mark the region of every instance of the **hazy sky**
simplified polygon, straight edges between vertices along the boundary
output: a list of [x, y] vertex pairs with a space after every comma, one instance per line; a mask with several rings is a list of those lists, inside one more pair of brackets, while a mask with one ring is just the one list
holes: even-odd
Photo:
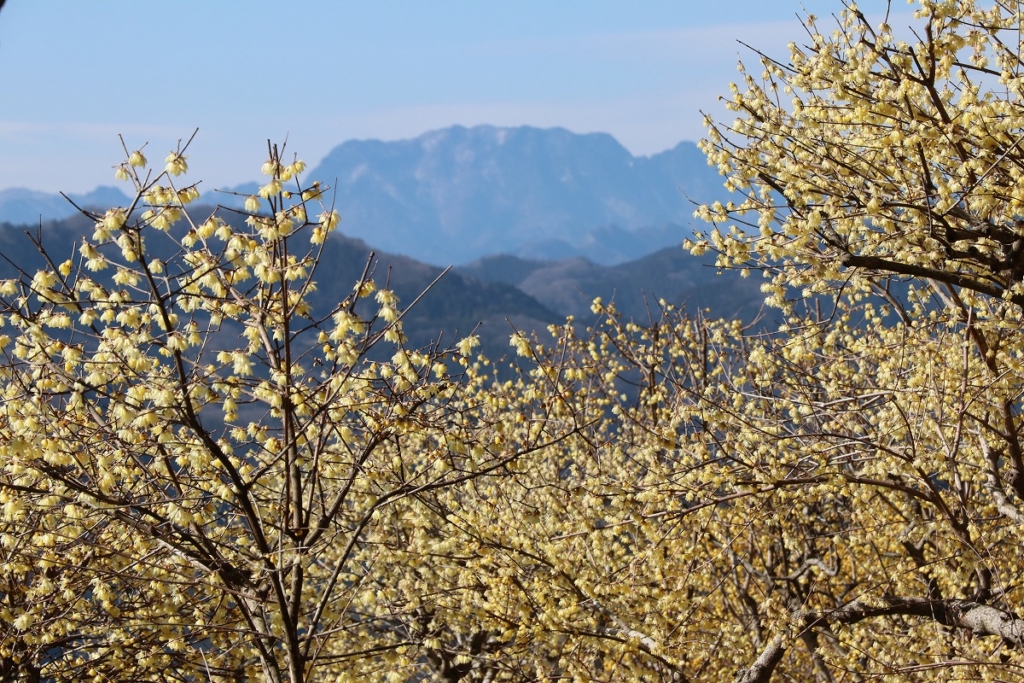
[[[401, 139], [453, 124], [561, 126], [577, 132], [608, 131], [635, 154], [652, 154], [702, 135], [700, 110], [722, 113], [716, 99], [737, 78], [736, 59], [757, 64], [738, 39], [783, 57], [787, 43], [804, 35], [796, 17], [802, 7], [824, 17], [840, 9], [840, 0], [518, 0], [514, 2], [425, 0], [360, 2], [229, 0], [8, 0], [0, 14], [0, 189], [12, 187], [80, 192], [114, 182], [112, 166], [121, 160], [119, 133], [132, 149], [146, 143], [149, 159], [162, 160], [177, 141], [200, 129], [189, 155], [190, 177], [210, 189], [257, 179], [267, 140], [284, 141], [312, 166], [336, 145], [350, 138]], [[886, 0], [862, 0], [859, 5], [870, 16], [883, 17]], [[892, 11], [908, 14], [908, 6], [895, 0]]]

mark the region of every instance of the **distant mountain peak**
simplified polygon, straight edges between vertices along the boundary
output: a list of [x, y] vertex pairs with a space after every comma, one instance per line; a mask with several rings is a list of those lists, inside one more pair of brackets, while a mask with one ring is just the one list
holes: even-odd
[[[575, 133], [563, 128], [472, 126], [456, 125], [400, 141], [352, 140], [335, 147], [311, 173], [311, 177], [338, 179], [336, 206], [343, 215], [342, 230], [396, 252], [407, 254], [438, 264], [464, 263], [487, 254], [503, 252], [558, 257], [580, 255], [611, 263], [636, 257], [672, 243], [681, 243], [688, 229], [680, 226], [670, 242], [649, 239], [664, 225], [689, 226], [693, 209], [690, 197], [707, 202], [726, 197], [721, 178], [708, 166], [694, 144], [685, 142], [652, 157], [634, 156], [608, 133]], [[616, 225], [637, 243], [635, 248], [613, 250], [601, 242], [600, 227]], [[554, 250], [545, 255], [545, 244]]]
[[[332, 202], [343, 217], [341, 231], [393, 252], [438, 264], [465, 263], [488, 254], [506, 253], [553, 258], [583, 256], [608, 265], [635, 258], [671, 244], [680, 244], [692, 228], [692, 200], [709, 201], [726, 199], [721, 179], [692, 142], [684, 142], [653, 156], [634, 156], [609, 133], [575, 133], [564, 128], [472, 126], [455, 125], [400, 141], [350, 140], [335, 147], [306, 177], [336, 185]], [[0, 222], [27, 223], [70, 216], [76, 210], [58, 195], [11, 189], [0, 191]], [[119, 188], [101, 187], [90, 193], [71, 197], [81, 206], [103, 207], [128, 202]], [[207, 199], [234, 205], [238, 197], [208, 194]], [[255, 185], [250, 183], [234, 188], [239, 192], [252, 192]]]

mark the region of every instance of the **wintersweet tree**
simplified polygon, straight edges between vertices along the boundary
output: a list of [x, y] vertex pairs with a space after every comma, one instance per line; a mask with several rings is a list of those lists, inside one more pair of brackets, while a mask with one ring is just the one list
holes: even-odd
[[[821, 501], [808, 514], [840, 516], [840, 527], [823, 520], [818, 538], [830, 537], [828, 553], [797, 551], [808, 542], [785, 537], [784, 514], [772, 513], [784, 544], [758, 561], [737, 559], [748, 585], [765, 629], [738, 679], [765, 682], [799, 658], [801, 640], [820, 680], [832, 680], [846, 673], [914, 673], [942, 669], [943, 678], [989, 677], [1020, 670], [1024, 625], [1017, 610], [1021, 597], [1019, 558], [1024, 482], [1020, 407], [1024, 296], [1022, 154], [1022, 7], [1015, 1], [982, 5], [971, 0], [920, 1], [909, 30], [894, 30], [887, 18], [873, 23], [851, 3], [826, 27], [808, 17], [806, 46], [791, 44], [788, 61], [761, 56], [761, 78], [747, 74], [727, 103], [739, 116], [730, 126], [712, 124], [704, 149], [743, 200], [698, 211], [716, 227], [692, 243], [693, 250], [718, 249], [720, 265], [764, 270], [771, 301], [789, 309], [787, 297], [825, 295], [822, 315], [793, 322], [785, 345], [756, 348], [742, 394], [747, 423], [764, 431], [759, 440], [734, 429], [722, 446], [742, 455], [741, 475], [754, 489], [784, 491], [786, 506]], [[787, 576], [804, 581], [807, 592], [772, 601], [764, 585]], [[843, 591], [821, 591], [839, 578]]]
[[964, 1], [920, 4], [907, 38], [847, 7], [827, 34], [808, 18], [808, 44], [736, 87], [730, 104], [740, 116], [731, 126], [713, 127], [705, 149], [744, 200], [699, 211], [717, 225], [690, 248], [719, 250], [721, 265], [765, 272], [767, 295], [786, 312], [786, 325], [771, 333], [681, 315], [665, 303], [661, 317], [644, 326], [619, 319], [611, 305], [594, 302], [599, 324], [555, 326], [551, 342], [514, 335], [520, 373], [508, 379], [472, 355], [471, 338], [448, 350], [407, 348], [395, 296], [368, 271], [334, 309], [319, 312], [309, 304], [321, 247], [335, 220], [318, 186], [298, 183], [301, 164], [270, 150], [266, 184], [235, 221], [230, 212], [192, 221], [195, 188], [175, 184], [186, 162], [178, 149], [155, 180], [141, 177], [142, 153], [131, 153], [117, 174], [135, 184], [137, 200], [100, 217], [76, 254], [2, 284], [4, 402], [0, 417], [0, 553], [6, 564], [0, 611], [0, 673], [8, 678], [120, 680], [659, 680], [672, 681], [1013, 680], [1024, 666], [1024, 572], [1024, 474], [1020, 406], [1024, 386], [1021, 196], [1020, 6], [1008, 1], [984, 10]]
[[702, 432], [700, 395], [728, 377], [727, 369], [741, 358], [731, 343], [743, 337], [738, 323], [698, 323], [673, 313], [646, 329], [611, 318], [582, 338], [572, 324], [551, 328], [554, 336], [548, 347], [516, 337], [518, 350], [537, 364], [516, 381], [488, 387], [493, 402], [480, 408], [497, 419], [502, 438], [518, 450], [531, 443], [531, 428], [514, 417], [527, 411], [531, 397], [548, 396], [552, 421], [563, 421], [568, 437], [519, 459], [501, 479], [479, 480], [470, 488], [434, 491], [422, 502], [437, 513], [429, 527], [409, 536], [407, 558], [420, 566], [418, 581], [395, 582], [407, 601], [417, 604], [421, 620], [410, 629], [442, 680], [682, 680], [701, 675], [717, 681], [736, 644], [715, 642], [727, 604], [715, 586], [730, 569], [715, 566], [714, 517], [720, 514], [733, 524], [743, 519], [744, 507], [714, 505], [717, 486], [702, 486], [692, 474], [693, 449]]
[[1006, 471], [1013, 468], [998, 415], [1024, 388], [1017, 348], [997, 377], [969, 327], [924, 299], [910, 299], [904, 311], [912, 324], [878, 302], [842, 297], [824, 312], [790, 316], [791, 327], [775, 334], [746, 335], [737, 323], [695, 321], [669, 311], [663, 320], [643, 328], [611, 317], [582, 339], [563, 327], [548, 353], [527, 347], [539, 365], [528, 377], [487, 390], [495, 403], [479, 406], [507, 445], [521, 451], [532, 431], [514, 418], [532, 396], [547, 395], [551, 419], [580, 426], [565, 439], [537, 449], [508, 467], [501, 478], [478, 478], [471, 487], [436, 490], [419, 499], [434, 515], [388, 520], [400, 561], [390, 568], [387, 595], [409, 643], [394, 661], [446, 681], [524, 680], [795, 680], [890, 679], [1011, 680], [1023, 665], [1020, 556], [1024, 527]]
[[[448, 373], [473, 348], [473, 337], [452, 348], [407, 349], [399, 303], [385, 282], [375, 283], [372, 263], [331, 310], [314, 310], [309, 301], [325, 242], [340, 218], [324, 201], [324, 186], [300, 183], [302, 161], [285, 159], [270, 146], [263, 188], [245, 200], [245, 210], [193, 216], [197, 187], [178, 181], [188, 169], [184, 147], [170, 153], [163, 171], [150, 172], [143, 151], [128, 152], [115, 174], [136, 189], [132, 203], [95, 216], [95, 227], [71, 255], [63, 245], [38, 244], [46, 266], [0, 283], [3, 398], [0, 413], [0, 549], [5, 562], [0, 611], [0, 668], [6, 679], [41, 680], [334, 680], [359, 670], [403, 678], [389, 657], [406, 643], [381, 579], [395, 559], [381, 532], [396, 508], [412, 518], [415, 498], [510, 467], [520, 455], [492, 437], [488, 421], [471, 417], [476, 398]], [[539, 414], [521, 416], [533, 429], [534, 448], [558, 436]]]
[[714, 245], [728, 265], [773, 264], [775, 275], [769, 290], [781, 303], [787, 287], [805, 287], [812, 292], [828, 291], [834, 282], [850, 279], [858, 287], [875, 274], [923, 279], [1020, 305], [1024, 300], [1020, 217], [1024, 203], [1021, 181], [1022, 68], [1019, 53], [1020, 6], [1015, 2], [999, 2], [983, 9], [970, 0], [922, 1], [914, 14], [918, 21], [905, 40], [885, 21], [874, 27], [852, 2], [832, 26], [819, 30], [816, 18], [808, 17], [809, 45], [791, 44], [788, 63], [761, 56], [763, 81], [748, 73], [726, 105], [741, 115], [729, 127], [710, 123], [709, 138], [701, 144], [710, 161], [728, 176], [727, 186], [745, 196], [739, 204], [704, 206], [699, 215], [728, 229], [715, 231], [693, 245], [699, 251]]
[[402, 538], [417, 574], [395, 579], [392, 596], [407, 607], [408, 658], [449, 680], [819, 680], [1013, 680], [1024, 665], [1024, 577], [1020, 569], [1024, 527], [1020, 400], [1024, 392], [1019, 203], [1021, 109], [1019, 96], [1020, 7], [1010, 2], [982, 11], [969, 2], [923, 3], [905, 43], [849, 6], [825, 36], [810, 18], [808, 47], [793, 49], [789, 62], [764, 61], [764, 82], [749, 78], [730, 101], [741, 117], [729, 127], [714, 128], [705, 149], [745, 201], [699, 212], [720, 225], [691, 248], [719, 250], [721, 265], [764, 271], [770, 300], [787, 310], [787, 323], [776, 333], [753, 334], [728, 323], [698, 322], [674, 315], [644, 328], [611, 316], [581, 339], [572, 328], [559, 328], [549, 356], [519, 338], [516, 342], [537, 367], [480, 405], [508, 444], [530, 435], [504, 408], [540, 394], [581, 428], [510, 467], [506, 479], [433, 492], [420, 500], [437, 513]]

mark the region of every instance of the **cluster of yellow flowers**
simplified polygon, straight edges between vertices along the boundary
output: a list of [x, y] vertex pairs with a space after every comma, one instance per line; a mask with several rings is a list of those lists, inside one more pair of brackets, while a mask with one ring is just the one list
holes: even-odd
[[1024, 207], [1019, 6], [1010, 0], [982, 10], [971, 0], [920, 1], [914, 42], [847, 5], [836, 32], [826, 35], [808, 18], [809, 42], [732, 89], [733, 124], [711, 128], [704, 149], [742, 199], [697, 210], [714, 228], [690, 241], [691, 251], [717, 250], [720, 265], [766, 272], [765, 294], [785, 319], [775, 330], [695, 317], [659, 301], [661, 318], [645, 325], [621, 319], [613, 303], [594, 300], [592, 321], [552, 325], [544, 341], [524, 331], [511, 336], [514, 370], [476, 356], [477, 336], [423, 349], [408, 346], [402, 302], [367, 270], [342, 300], [324, 309], [313, 278], [340, 220], [325, 185], [303, 183], [304, 164], [270, 148], [263, 184], [238, 221], [227, 211], [194, 220], [199, 190], [175, 185], [188, 170], [184, 144], [151, 180], [142, 150], [128, 152], [114, 174], [134, 187], [136, 201], [96, 216], [92, 234], [70, 259], [47, 257], [43, 267], [0, 282], [0, 562], [0, 673], [11, 680], [448, 680], [917, 680], [928, 672], [947, 680], [1006, 680], [1023, 667], [1020, 552], [1024, 538], [1024, 449], [1020, 402], [1024, 392]]

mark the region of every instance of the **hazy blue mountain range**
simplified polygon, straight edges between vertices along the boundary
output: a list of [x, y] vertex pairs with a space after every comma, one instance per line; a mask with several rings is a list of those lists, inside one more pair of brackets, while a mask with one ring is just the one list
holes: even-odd
[[755, 274], [744, 279], [735, 271], [723, 271], [715, 267], [713, 255], [697, 258], [678, 247], [667, 247], [645, 257], [613, 266], [604, 266], [579, 258], [545, 261], [524, 259], [505, 255], [486, 257], [456, 269], [457, 273], [484, 281], [511, 284], [553, 311], [585, 321], [592, 320], [591, 305], [596, 296], [615, 304], [621, 315], [642, 323], [659, 317], [659, 300], [715, 317], [754, 319], [761, 311], [764, 296], [760, 290], [762, 279]]
[[[508, 337], [513, 329], [543, 333], [548, 324], [563, 322], [566, 315], [574, 315], [584, 325], [593, 320], [589, 305], [595, 296], [615, 302], [624, 316], [642, 322], [648, 321], [648, 305], [655, 316], [659, 297], [676, 304], [685, 304], [689, 311], [703, 310], [713, 317], [740, 317], [749, 320], [757, 315], [763, 296], [759, 290], [760, 278], [742, 279], [733, 271], [721, 273], [709, 265], [713, 259], [692, 257], [678, 247], [671, 247], [637, 260], [608, 268], [579, 258], [551, 261], [528, 260], [513, 256], [488, 257], [447, 273], [404, 319], [412, 346], [428, 345], [442, 334], [445, 344], [476, 329], [483, 343], [482, 350], [494, 359], [509, 354]], [[319, 286], [311, 301], [314, 311], [326, 311], [350, 293], [372, 253], [366, 242], [335, 233], [327, 243], [324, 257], [314, 276]], [[376, 281], [382, 285], [387, 281], [406, 306], [441, 274], [442, 269], [401, 255], [378, 251], [373, 258]], [[15, 277], [20, 267], [29, 277], [46, 264], [25, 234], [25, 227], [0, 223], [0, 278]], [[79, 215], [60, 220], [43, 222], [39, 230], [55, 264], [75, 255], [75, 244], [93, 232], [93, 222], [85, 216]], [[156, 256], [168, 259], [174, 246], [156, 235], [148, 243]], [[239, 213], [220, 212], [228, 222], [241, 222]], [[212, 208], [196, 207], [192, 213], [199, 218]], [[173, 230], [182, 233], [187, 227], [182, 221]]]
[[[522, 330], [542, 329], [565, 318], [511, 284], [493, 281], [482, 281], [450, 271], [434, 285], [427, 296], [403, 318], [412, 346], [426, 346], [442, 335], [447, 341], [467, 335], [476, 328], [489, 351], [507, 352], [508, 336], [512, 331], [506, 318]], [[309, 297], [314, 311], [329, 311], [349, 294], [372, 257], [371, 272], [379, 286], [387, 284], [396, 293], [403, 309], [439, 277], [444, 269], [403, 256], [375, 251], [362, 241], [334, 233], [326, 244], [322, 260], [314, 276], [319, 288]], [[21, 270], [29, 279], [37, 270], [47, 268], [47, 261], [31, 242], [37, 231], [33, 226], [14, 226], [0, 222], [0, 278], [16, 278]], [[94, 222], [80, 214], [65, 219], [43, 222], [38, 230], [51, 261], [58, 263], [77, 255], [76, 245], [93, 233]], [[155, 232], [146, 242], [155, 257], [170, 259], [178, 248]], [[241, 227], [243, 217], [238, 213], [219, 211], [224, 219]], [[172, 227], [172, 236], [181, 237], [189, 226], [183, 221]], [[199, 206], [191, 211], [196, 216], [208, 215], [214, 208]], [[114, 246], [110, 252], [117, 259], [120, 252]], [[96, 276], [110, 275], [113, 271], [108, 269]]]
[[[721, 179], [692, 142], [683, 142], [670, 150], [648, 157], [634, 157], [609, 134], [576, 134], [564, 129], [473, 127], [454, 126], [402, 141], [352, 140], [338, 146], [304, 176], [336, 187], [335, 203], [343, 217], [342, 232], [385, 250], [436, 264], [462, 264], [492, 254], [507, 253], [529, 258], [557, 259], [582, 256], [596, 263], [611, 264], [633, 260], [668, 245], [679, 245], [692, 229], [692, 200], [708, 201], [725, 197]], [[19, 224], [69, 216], [75, 211], [61, 196], [16, 189], [0, 191], [0, 221]], [[106, 187], [73, 199], [81, 205], [105, 207], [127, 202], [120, 190]], [[236, 196], [206, 192], [206, 200], [238, 205]], [[255, 192], [256, 183], [248, 183], [231, 189], [247, 193]]]
[[389, 250], [435, 263], [464, 263], [490, 254], [505, 253], [544, 257], [587, 256], [604, 264], [624, 261], [681, 241], [691, 232], [683, 227], [692, 224], [693, 198], [703, 202], [724, 196], [721, 179], [692, 142], [682, 142], [673, 149], [648, 157], [634, 157], [609, 134], [576, 134], [564, 129], [473, 127], [454, 126], [409, 140], [389, 142], [353, 140], [336, 147], [308, 176], [334, 185], [345, 233]]
[[[58, 193], [48, 193], [21, 188], [0, 189], [0, 221], [18, 225], [34, 225], [41, 221], [54, 220], [69, 217], [77, 213], [75, 206]], [[98, 208], [106, 209], [112, 206], [124, 206], [129, 198], [117, 187], [101, 186], [86, 194], [70, 194], [69, 197], [81, 208]]]

